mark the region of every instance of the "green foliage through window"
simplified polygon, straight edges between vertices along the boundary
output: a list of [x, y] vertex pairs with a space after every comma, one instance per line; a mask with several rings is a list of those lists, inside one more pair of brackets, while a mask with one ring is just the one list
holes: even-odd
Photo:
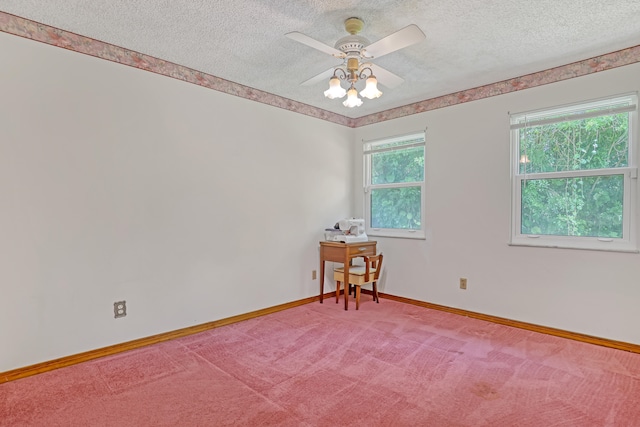
[[373, 189], [371, 193], [371, 228], [377, 228], [400, 229], [420, 229], [421, 225], [421, 187], [405, 187], [403, 188], [395, 188]]
[[372, 166], [371, 181], [372, 185], [389, 183], [410, 182], [418, 182], [424, 180], [424, 147], [414, 147], [405, 149], [372, 154], [371, 159]]
[[624, 167], [628, 165], [628, 139], [629, 113], [620, 114], [544, 125], [520, 129], [520, 159], [529, 160], [520, 162], [520, 174], [533, 173], [599, 169]]
[[610, 175], [612, 176], [527, 180], [522, 182], [522, 214], [521, 226], [523, 234], [602, 237], [613, 238], [622, 238], [623, 220], [623, 175]]
[[413, 231], [423, 230], [422, 217], [424, 184], [425, 158], [424, 133], [417, 134], [369, 143], [365, 144], [365, 182], [367, 202], [366, 220], [370, 229], [386, 230], [390, 232], [406, 230]]

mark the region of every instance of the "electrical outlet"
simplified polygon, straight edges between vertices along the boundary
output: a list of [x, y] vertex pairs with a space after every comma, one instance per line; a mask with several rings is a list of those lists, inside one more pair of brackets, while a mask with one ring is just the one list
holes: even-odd
[[316, 270], [312, 270], [312, 280], [316, 280], [317, 276], [317, 272]]
[[466, 290], [467, 288], [467, 278], [460, 278], [460, 280], [459, 285], [460, 289]]
[[118, 318], [125, 317], [127, 313], [126, 312], [126, 301], [117, 301], [119, 302], [114, 302], [114, 318]]

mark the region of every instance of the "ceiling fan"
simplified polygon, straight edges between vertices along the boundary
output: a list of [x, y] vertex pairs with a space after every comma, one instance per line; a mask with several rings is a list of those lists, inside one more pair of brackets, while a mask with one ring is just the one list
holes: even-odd
[[[303, 85], [312, 85], [330, 77], [330, 88], [325, 92], [325, 96], [331, 99], [347, 96], [347, 100], [342, 103], [347, 107], [359, 107], [362, 103], [354, 84], [359, 80], [366, 79], [366, 87], [360, 92], [361, 96], [371, 99], [379, 97], [383, 93], [376, 88], [378, 80], [386, 87], [393, 88], [401, 84], [404, 80], [400, 77], [385, 69], [370, 62], [372, 60], [422, 41], [426, 38], [423, 32], [415, 25], [409, 25], [394, 33], [373, 43], [358, 34], [364, 26], [363, 19], [352, 17], [345, 20], [345, 30], [350, 34], [336, 41], [335, 48], [327, 45], [299, 32], [292, 32], [285, 34], [286, 37], [343, 60], [342, 64], [331, 68], [301, 83]], [[350, 86], [348, 91], [341, 87], [340, 80], [346, 80]]]

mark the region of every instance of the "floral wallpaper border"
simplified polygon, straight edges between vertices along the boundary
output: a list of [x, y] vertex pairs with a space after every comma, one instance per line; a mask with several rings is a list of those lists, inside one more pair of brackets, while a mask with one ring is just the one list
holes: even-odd
[[342, 125], [354, 128], [467, 102], [556, 82], [635, 63], [640, 61], [640, 45], [551, 69], [419, 102], [354, 119], [233, 82], [157, 58], [52, 27], [0, 11], [0, 31], [55, 46], [174, 78], [222, 92]]

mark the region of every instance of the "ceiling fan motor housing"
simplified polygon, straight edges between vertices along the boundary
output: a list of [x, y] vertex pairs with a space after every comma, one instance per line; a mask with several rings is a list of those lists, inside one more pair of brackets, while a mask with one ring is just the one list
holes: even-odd
[[362, 52], [365, 47], [370, 44], [369, 40], [357, 34], [362, 30], [364, 23], [361, 19], [352, 17], [345, 21], [345, 29], [349, 34], [336, 42], [334, 47], [339, 50], [345, 53], [346, 69], [348, 72], [348, 80], [353, 83], [358, 80], [357, 74], [360, 67], [360, 63], [359, 61], [362, 56]]
[[361, 36], [355, 35], [349, 35], [342, 38], [337, 41], [334, 47], [339, 50], [347, 54], [356, 54], [359, 56], [361, 51], [366, 46], [370, 44], [369, 40]]

